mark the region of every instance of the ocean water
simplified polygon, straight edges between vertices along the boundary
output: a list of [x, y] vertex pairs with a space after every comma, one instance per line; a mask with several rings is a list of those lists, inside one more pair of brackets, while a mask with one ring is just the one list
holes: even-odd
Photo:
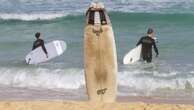
[[[33, 0], [0, 0], [0, 95], [1, 93], [0, 99], [82, 99], [86, 99], [85, 81], [84, 77], [83, 60], [83, 30], [85, 23], [85, 12], [90, 4], [91, 0]], [[194, 0], [101, 0], [104, 4], [109, 13], [114, 31], [117, 49], [119, 71], [118, 72], [118, 96], [141, 96], [182, 99], [189, 100], [194, 100], [194, 26]], [[26, 65], [24, 59], [27, 53], [31, 50], [33, 41], [35, 40], [34, 35], [37, 32], [41, 32], [43, 39], [47, 42], [54, 40], [64, 40], [67, 44], [67, 49], [63, 55], [51, 61], [37, 65]], [[148, 27], [154, 27], [158, 41], [157, 45], [159, 49], [159, 58], [154, 58], [152, 64], [147, 64], [140, 62], [130, 65], [123, 65], [122, 62], [123, 57], [130, 49], [134, 48], [140, 37], [144, 36]]]

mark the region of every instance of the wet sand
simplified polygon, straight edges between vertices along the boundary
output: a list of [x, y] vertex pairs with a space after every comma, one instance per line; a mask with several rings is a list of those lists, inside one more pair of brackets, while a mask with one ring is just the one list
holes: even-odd
[[194, 110], [194, 106], [192, 105], [171, 104], [151, 104], [139, 102], [135, 102], [121, 103], [118, 102], [112, 103], [86, 102], [88, 101], [83, 102], [79, 101], [78, 102], [70, 101], [0, 101], [0, 110]]
[[84, 90], [80, 89], [78, 92], [80, 96], [76, 96], [78, 95], [78, 93], [74, 94], [73, 95], [73, 91], [64, 91], [42, 90], [26, 89], [10, 88], [3, 88], [2, 86], [0, 93], [0, 110], [62, 110], [60, 109], [67, 110], [92, 110], [90, 109], [97, 110], [194, 110], [194, 99], [183, 99], [167, 98], [151, 97], [129, 96], [118, 96], [117, 98], [117, 102], [113, 103], [106, 103], [88, 102], [87, 99], [87, 95], [86, 95]]

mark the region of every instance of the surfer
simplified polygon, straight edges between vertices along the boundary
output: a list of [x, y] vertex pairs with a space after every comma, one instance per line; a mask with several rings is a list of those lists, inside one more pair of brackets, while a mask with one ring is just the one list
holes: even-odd
[[141, 38], [138, 42], [136, 46], [140, 45], [141, 43], [142, 45], [142, 52], [141, 50], [143, 60], [147, 62], [148, 63], [152, 62], [152, 47], [153, 45], [156, 55], [157, 58], [159, 54], [158, 49], [156, 45], [156, 43], [154, 39], [155, 38], [154, 34], [155, 36], [154, 30], [151, 28], [149, 28], [147, 32], [147, 35]]
[[43, 50], [46, 55], [47, 59], [48, 58], [48, 54], [44, 44], [44, 40], [40, 39], [40, 37], [41, 33], [39, 32], [38, 31], [35, 35], [36, 39], [36, 41], [34, 41], [32, 49], [33, 50], [41, 46]]

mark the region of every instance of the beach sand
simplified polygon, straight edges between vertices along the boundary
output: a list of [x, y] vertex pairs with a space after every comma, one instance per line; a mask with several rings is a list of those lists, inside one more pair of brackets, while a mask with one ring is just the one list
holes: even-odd
[[194, 100], [193, 98], [187, 99], [189, 98], [179, 98], [171, 97], [167, 98], [155, 97], [131, 96], [117, 96], [117, 102], [113, 103], [102, 103], [88, 102], [87, 100], [87, 96], [83, 90], [77, 90], [79, 93], [79, 95], [73, 93], [73, 91], [62, 91], [42, 90], [27, 89], [21, 88], [15, 88], [11, 87], [11, 88], [4, 87], [0, 88], [0, 110], [194, 110]]
[[125, 102], [119, 103], [121, 102], [109, 103], [101, 103], [82, 101], [76, 101], [78, 102], [72, 101], [0, 101], [0, 110], [194, 110], [194, 106], [192, 105], [174, 104], [154, 104], [138, 102]]

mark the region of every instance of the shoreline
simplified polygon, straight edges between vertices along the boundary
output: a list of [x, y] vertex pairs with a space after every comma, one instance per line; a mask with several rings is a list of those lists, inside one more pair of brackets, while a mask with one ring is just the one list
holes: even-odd
[[184, 110], [192, 110], [194, 109], [194, 105], [173, 104], [154, 104], [138, 102], [123, 102], [105, 103], [100, 103], [85, 101], [0, 101], [0, 110], [61, 110], [59, 109], [68, 110], [91, 110], [91, 108], [95, 110]]
[[120, 96], [117, 100], [118, 102], [129, 103], [139, 102], [143, 103], [152, 104], [180, 104], [189, 105], [193, 105], [194, 107], [194, 100], [190, 100], [176, 99], [164, 98], [156, 97], [152, 97], [136, 96]]
[[[184, 99], [186, 100], [180, 99], [173, 99], [167, 98], [153, 97], [137, 96], [117, 96], [117, 98], [115, 102], [116, 103], [138, 103], [155, 104], [170, 104], [187, 105], [193, 105], [194, 107], [194, 99], [192, 100]], [[46, 101], [51, 102], [64, 102], [62, 101], [67, 102], [91, 102], [89, 101], [88, 101], [87, 97], [76, 99], [67, 99], [63, 98], [62, 100], [62, 98], [56, 99], [58, 98], [51, 99], [47, 99], [41, 98], [43, 99], [34, 98], [16, 99], [12, 98], [14, 99], [9, 98], [11, 99], [0, 99], [0, 102], [35, 102], [39, 101], [48, 102]]]
[[[89, 99], [87, 99], [87, 95], [85, 90], [81, 88], [75, 92], [75, 90], [68, 90], [70, 91], [64, 90], [56, 90], [42, 89], [34, 90], [36, 89], [22, 88], [17, 88], [9, 87], [11, 88], [4, 87], [0, 87], [0, 102], [18, 102], [22, 102], [44, 101], [61, 101], [70, 102], [74, 101], [81, 102], [85, 102]], [[135, 96], [127, 95], [125, 96], [117, 95], [116, 101], [120, 103], [136, 103], [138, 102], [150, 104], [179, 104], [194, 105], [194, 100], [191, 96], [191, 98], [181, 97], [183, 98], [171, 97], [165, 97], [147, 96]]]

